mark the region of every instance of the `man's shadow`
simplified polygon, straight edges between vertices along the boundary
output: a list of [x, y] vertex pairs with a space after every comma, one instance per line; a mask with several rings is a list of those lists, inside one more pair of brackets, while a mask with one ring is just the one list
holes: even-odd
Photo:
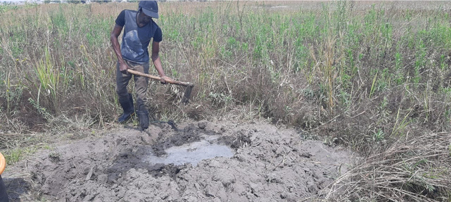
[[[9, 199], [9, 202], [18, 202], [22, 201], [20, 197], [21, 195], [28, 194], [31, 188], [31, 184], [23, 179], [24, 178], [2, 178], [3, 183], [5, 187], [4, 187], [7, 191], [2, 194], [2, 190], [0, 190], [0, 202], [2, 202], [8, 201], [6, 198], [10, 198]], [[0, 184], [0, 189], [2, 189], [1, 185]], [[2, 196], [6, 194], [8, 196]]]

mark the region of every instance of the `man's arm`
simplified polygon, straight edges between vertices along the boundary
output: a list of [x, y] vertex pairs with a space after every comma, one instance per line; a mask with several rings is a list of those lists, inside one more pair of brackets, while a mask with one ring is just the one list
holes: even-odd
[[116, 24], [111, 33], [110, 40], [112, 44], [113, 49], [117, 57], [119, 64], [119, 68], [122, 73], [126, 73], [126, 71], [128, 68], [128, 67], [124, 60], [123, 60], [118, 39], [119, 36], [122, 31], [123, 27]]
[[152, 53], [151, 58], [154, 64], [155, 68], [158, 72], [159, 75], [161, 79], [161, 81], [164, 85], [167, 81], [173, 80], [165, 75], [164, 71], [162, 67], [161, 61], [159, 55], [159, 42], [153, 42], [152, 47]]

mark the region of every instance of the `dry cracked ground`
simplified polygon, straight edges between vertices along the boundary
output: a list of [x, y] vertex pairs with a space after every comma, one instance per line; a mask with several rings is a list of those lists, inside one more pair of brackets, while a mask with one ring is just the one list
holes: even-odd
[[9, 167], [3, 176], [11, 201], [167, 201], [296, 201], [321, 199], [328, 193], [329, 185], [348, 168], [351, 160], [351, 153], [338, 147], [332, 148], [316, 140], [310, 140], [297, 130], [278, 127], [264, 122], [232, 123], [200, 121], [177, 125], [164, 123], [152, 125], [148, 130], [142, 132], [132, 128], [120, 128], [115, 131], [74, 141], [52, 145], [52, 149], [41, 150], [24, 160]]

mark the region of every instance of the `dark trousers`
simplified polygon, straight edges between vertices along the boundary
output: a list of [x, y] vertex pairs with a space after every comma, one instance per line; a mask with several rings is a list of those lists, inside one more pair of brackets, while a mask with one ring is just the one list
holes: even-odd
[[[127, 86], [129, 82], [132, 77], [134, 78], [136, 95], [138, 108], [143, 107], [147, 104], [147, 100], [146, 93], [148, 85], [148, 78], [136, 75], [133, 75], [129, 73], [125, 74], [121, 73], [119, 69], [119, 63], [117, 63], [116, 84], [116, 91], [120, 99], [127, 100], [129, 95], [127, 90]], [[124, 60], [131, 69], [144, 73], [149, 74], [149, 63], [141, 64], [130, 61]]]

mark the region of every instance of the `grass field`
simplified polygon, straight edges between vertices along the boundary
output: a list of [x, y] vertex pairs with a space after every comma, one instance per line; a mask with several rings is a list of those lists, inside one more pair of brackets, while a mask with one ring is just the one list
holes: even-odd
[[[195, 83], [190, 104], [186, 106], [180, 104], [183, 88], [152, 82], [148, 91], [149, 107], [156, 118], [161, 120], [208, 119], [214, 117], [242, 119], [266, 118], [277, 124], [284, 124], [321, 138], [329, 145], [345, 145], [365, 157], [366, 163], [356, 167], [350, 174], [338, 180], [336, 186], [342, 188], [330, 197], [338, 200], [362, 198], [369, 201], [390, 200], [425, 200], [450, 201], [451, 169], [451, 146], [449, 132], [451, 128], [451, 4], [444, 2], [416, 2], [415, 6], [390, 2], [284, 2], [160, 2], [161, 18], [156, 21], [163, 30], [161, 57], [166, 74], [175, 79]], [[30, 144], [23, 135], [38, 132], [59, 134], [81, 130], [101, 129], [110, 125], [121, 112], [115, 91], [115, 71], [116, 57], [112, 50], [109, 38], [116, 17], [122, 9], [137, 9], [137, 3], [98, 4], [4, 5], [0, 6], [0, 130], [0, 148], [18, 160], [18, 147], [43, 141], [34, 139]]]

